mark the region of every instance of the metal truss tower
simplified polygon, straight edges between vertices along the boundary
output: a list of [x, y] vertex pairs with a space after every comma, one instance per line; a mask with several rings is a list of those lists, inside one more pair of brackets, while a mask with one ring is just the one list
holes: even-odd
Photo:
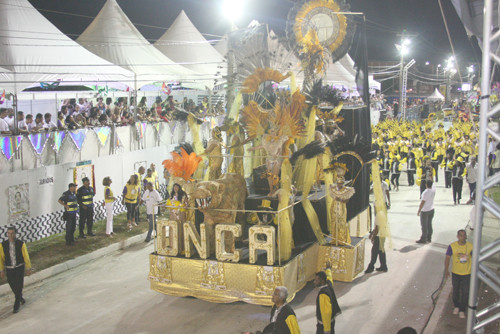
[[486, 196], [484, 192], [500, 183], [500, 172], [488, 177], [488, 158], [487, 154], [488, 136], [492, 137], [496, 142], [500, 142], [500, 134], [489, 126], [491, 118], [500, 113], [500, 103], [490, 107], [490, 93], [491, 87], [490, 80], [492, 72], [492, 63], [500, 64], [500, 57], [494, 53], [498, 50], [491, 50], [492, 43], [500, 38], [500, 31], [492, 32], [492, 21], [493, 13], [499, 9], [493, 7], [494, 0], [484, 0], [484, 11], [482, 45], [481, 99], [480, 104], [480, 123], [478, 169], [478, 176], [476, 194], [476, 227], [474, 231], [474, 251], [472, 255], [472, 265], [466, 334], [471, 334], [491, 323], [500, 319], [500, 313], [495, 313], [500, 306], [500, 301], [479, 310], [477, 309], [479, 284], [480, 280], [500, 296], [500, 278], [495, 271], [486, 266], [485, 261], [489, 258], [500, 252], [500, 238], [488, 244], [482, 245], [482, 231], [485, 211], [489, 212], [500, 220], [500, 206]]

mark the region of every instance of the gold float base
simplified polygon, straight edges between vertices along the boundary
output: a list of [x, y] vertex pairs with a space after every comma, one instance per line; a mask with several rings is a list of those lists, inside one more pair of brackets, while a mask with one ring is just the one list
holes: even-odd
[[363, 211], [356, 216], [351, 219], [348, 223], [351, 238], [352, 237], [363, 237], [367, 235], [370, 231], [371, 227], [370, 226], [370, 211], [369, 207]]
[[296, 293], [302, 289], [306, 283], [314, 278], [318, 253], [318, 244], [314, 243], [285, 264], [273, 266], [266, 266], [241, 263], [223, 262], [215, 260], [192, 259], [181, 257], [174, 257], [150, 254], [150, 270], [148, 278], [150, 282], [152, 290], [172, 296], [190, 296], [211, 302], [226, 303], [241, 301], [253, 304], [272, 306], [271, 296], [276, 286], [287, 286], [289, 293], [289, 302], [293, 299]]
[[317, 261], [317, 271], [323, 270], [326, 266], [326, 262], [331, 262], [333, 280], [348, 282], [352, 282], [356, 276], [364, 270], [365, 238], [360, 238], [352, 237], [352, 247], [346, 246], [341, 246], [329, 245], [319, 246]]

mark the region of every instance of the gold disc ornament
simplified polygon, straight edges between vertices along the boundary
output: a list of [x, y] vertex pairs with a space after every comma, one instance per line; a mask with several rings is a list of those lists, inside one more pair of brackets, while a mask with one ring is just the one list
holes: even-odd
[[333, 63], [343, 57], [350, 49], [355, 31], [355, 25], [352, 15], [349, 15], [350, 5], [344, 0], [312, 0], [310, 1], [299, 1], [289, 12], [287, 24], [287, 37], [291, 47], [299, 58], [304, 59], [308, 52], [316, 52], [320, 49], [330, 53], [330, 58]]

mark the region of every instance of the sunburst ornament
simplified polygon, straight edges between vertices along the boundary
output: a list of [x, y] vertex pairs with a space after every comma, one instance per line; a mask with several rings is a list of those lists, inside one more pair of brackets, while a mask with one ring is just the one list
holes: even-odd
[[313, 1], [302, 0], [290, 10], [287, 23], [287, 37], [289, 40], [292, 48], [298, 56], [302, 59], [306, 56], [303, 51], [311, 48], [311, 35], [317, 36], [318, 43], [321, 48], [330, 52], [332, 63], [343, 57], [349, 50], [352, 43], [355, 30], [355, 25], [351, 15], [344, 14], [350, 11], [350, 6], [343, 0], [311, 0]]

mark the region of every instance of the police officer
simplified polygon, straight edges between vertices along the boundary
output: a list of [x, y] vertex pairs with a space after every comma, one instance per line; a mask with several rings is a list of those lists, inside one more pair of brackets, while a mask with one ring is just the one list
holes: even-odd
[[87, 238], [84, 234], [85, 224], [87, 225], [87, 234], [90, 236], [96, 236], [92, 231], [93, 223], [93, 206], [94, 208], [93, 198], [95, 194], [94, 188], [90, 187], [90, 182], [87, 176], [82, 179], [83, 184], [84, 185], [77, 190], [77, 197], [80, 210], [79, 211], [80, 216], [79, 219], [79, 238]]
[[74, 237], [74, 233], [76, 229], [76, 215], [78, 211], [78, 202], [76, 194], [76, 184], [70, 183], [68, 186], [68, 191], [64, 192], [60, 198], [59, 197], [58, 203], [64, 206], [65, 210], [63, 218], [66, 222], [66, 235], [65, 237], [67, 246], [72, 246], [75, 242]]

